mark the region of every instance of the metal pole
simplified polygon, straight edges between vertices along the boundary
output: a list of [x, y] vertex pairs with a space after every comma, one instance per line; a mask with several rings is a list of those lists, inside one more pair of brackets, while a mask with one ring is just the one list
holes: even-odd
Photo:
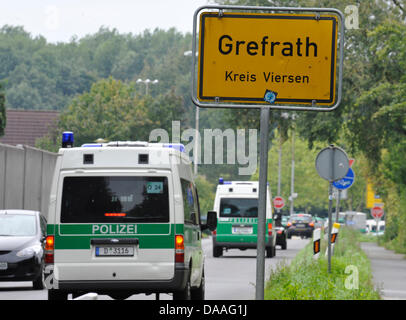
[[[328, 273], [331, 273], [331, 246], [332, 226], [332, 198], [333, 200], [332, 191], [333, 186], [332, 185], [334, 177], [334, 154], [335, 150], [333, 149], [331, 153], [331, 174], [329, 184], [329, 200], [328, 219], [329, 223], [328, 224]], [[329, 146], [332, 148], [335, 146], [331, 145]]]
[[336, 209], [335, 222], [338, 222], [339, 218], [339, 213], [340, 205], [339, 207], [340, 203], [341, 195], [342, 190], [338, 189], [336, 203]]
[[328, 273], [331, 273], [331, 245], [332, 227], [332, 198], [333, 200], [332, 191], [332, 182], [329, 182], [329, 200], [328, 219]]
[[[339, 218], [340, 204], [341, 194], [342, 190], [338, 189], [336, 203], [336, 209], [335, 222], [338, 222]], [[338, 243], [338, 235], [335, 240], [335, 247]], [[332, 254], [334, 254], [334, 250], [333, 249]]]
[[278, 179], [277, 192], [277, 196], [280, 196], [281, 188], [281, 175], [282, 157], [282, 136], [280, 136], [279, 141], [279, 148], [278, 165]]
[[260, 157], [259, 180], [259, 196], [258, 203], [257, 248], [256, 284], [256, 300], [264, 300], [264, 287], [265, 265], [265, 243], [266, 221], [267, 186], [268, 153], [268, 141], [269, 121], [270, 109], [267, 107], [261, 107], [260, 126]]
[[290, 215], [293, 215], [294, 213], [294, 183], [295, 165], [295, 132], [293, 128], [292, 129], [292, 157], [291, 176], [291, 196], [290, 211]]
[[[200, 153], [199, 144], [199, 110], [200, 108], [196, 106], [196, 116], [195, 120], [196, 134], [195, 138], [194, 157], [194, 173], [195, 177], [197, 177], [198, 171], [198, 154]], [[198, 150], [199, 148], [199, 152]]]

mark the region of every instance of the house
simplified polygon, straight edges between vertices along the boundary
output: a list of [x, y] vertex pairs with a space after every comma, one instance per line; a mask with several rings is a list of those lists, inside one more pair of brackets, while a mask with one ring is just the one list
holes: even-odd
[[34, 110], [6, 110], [7, 121], [4, 136], [0, 137], [0, 143], [14, 145], [22, 144], [34, 147], [36, 139], [43, 137], [54, 127], [56, 127], [60, 112], [56, 111]]

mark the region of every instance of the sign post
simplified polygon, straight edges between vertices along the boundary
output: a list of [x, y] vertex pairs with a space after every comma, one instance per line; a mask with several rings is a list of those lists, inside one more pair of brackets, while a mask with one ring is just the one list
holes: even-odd
[[[339, 105], [342, 98], [342, 75], [344, 56], [344, 16], [340, 10], [328, 8], [259, 7], [239, 6], [208, 5], [198, 8], [195, 12], [193, 22], [192, 65], [192, 101], [197, 107], [208, 108], [230, 108], [261, 109], [260, 130], [260, 153], [258, 215], [256, 300], [264, 300], [265, 245], [266, 233], [266, 212], [269, 122], [270, 109], [297, 111], [334, 111]], [[199, 34], [196, 32], [199, 20]], [[340, 65], [337, 69], [337, 59]]]
[[347, 154], [340, 148], [330, 145], [330, 146], [320, 151], [316, 158], [316, 169], [319, 175], [324, 179], [329, 181], [329, 198], [328, 221], [328, 245], [327, 249], [328, 261], [328, 272], [331, 273], [331, 260], [332, 250], [331, 246], [332, 234], [332, 202], [333, 198], [332, 193], [333, 182], [341, 179], [345, 177], [348, 172], [349, 168], [349, 162]]

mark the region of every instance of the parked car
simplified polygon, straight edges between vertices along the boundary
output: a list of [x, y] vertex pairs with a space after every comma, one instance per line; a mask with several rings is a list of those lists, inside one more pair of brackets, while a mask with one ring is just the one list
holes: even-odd
[[22, 210], [0, 210], [0, 281], [33, 281], [33, 289], [40, 290], [44, 288], [43, 274], [44, 262], [44, 241], [46, 233], [46, 220], [38, 211]]
[[302, 237], [303, 239], [304, 237], [308, 238], [312, 237], [312, 235], [314, 228], [314, 223], [311, 215], [307, 214], [294, 214], [296, 215], [292, 215], [287, 225], [288, 226], [287, 235], [289, 240], [293, 235]]

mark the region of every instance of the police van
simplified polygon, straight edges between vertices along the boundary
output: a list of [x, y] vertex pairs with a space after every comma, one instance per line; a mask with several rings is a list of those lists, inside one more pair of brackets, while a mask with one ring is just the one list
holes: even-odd
[[142, 142], [114, 142], [99, 144], [88, 144], [73, 148], [73, 133], [64, 132], [62, 146], [59, 151], [51, 189], [45, 253], [45, 280], [49, 300], [64, 300], [70, 293], [74, 297], [89, 292], [108, 295], [116, 299], [123, 299], [137, 293], [172, 293], [174, 299], [204, 299], [205, 280], [204, 275], [204, 256], [201, 244], [202, 229], [215, 230], [216, 216], [208, 213], [207, 224], [201, 223], [197, 190], [194, 183], [190, 162], [181, 144], [165, 144]]
[[[217, 229], [212, 233], [213, 249], [213, 257], [219, 257], [223, 255], [223, 250], [235, 248], [243, 250], [250, 248], [256, 248], [257, 244], [258, 201], [258, 189], [259, 185], [258, 181], [224, 181], [221, 177], [217, 187], [213, 210], [217, 215]], [[272, 207], [270, 203], [270, 196], [269, 187], [267, 187], [266, 218], [266, 256], [271, 257], [275, 256], [276, 238], [272, 222]]]

